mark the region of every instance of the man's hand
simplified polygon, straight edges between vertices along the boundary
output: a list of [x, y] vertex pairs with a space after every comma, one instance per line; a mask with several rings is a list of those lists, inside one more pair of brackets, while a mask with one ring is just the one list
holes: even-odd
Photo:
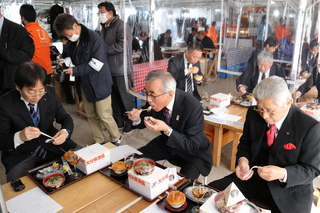
[[238, 90], [239, 90], [240, 93], [245, 94], [247, 93], [247, 91], [245, 87], [246, 86], [241, 86], [243, 85], [239, 86]]
[[284, 179], [285, 175], [285, 169], [277, 166], [266, 166], [258, 168], [258, 173], [261, 178], [267, 181], [280, 180]]
[[53, 138], [54, 138], [54, 141], [52, 143], [55, 145], [60, 145], [65, 142], [66, 138], [68, 137], [68, 133], [64, 130], [61, 130], [55, 134]]
[[73, 75], [73, 68], [70, 67], [64, 70], [62, 71], [65, 73], [71, 76]]
[[292, 95], [292, 98], [295, 100], [299, 98], [301, 95], [301, 93], [296, 91], [296, 93], [295, 91]]
[[139, 122], [140, 120], [140, 115], [142, 111], [141, 109], [139, 110], [135, 108], [134, 108], [129, 112], [127, 113], [128, 117], [131, 121]]
[[21, 132], [20, 130], [19, 136], [21, 141], [29, 141], [33, 139], [38, 138], [40, 135], [40, 130], [36, 127], [28, 127], [24, 128]]
[[194, 73], [195, 74], [199, 72], [199, 68], [195, 66], [194, 66], [190, 68], [187, 68], [187, 71], [190, 73]]
[[238, 164], [236, 168], [236, 174], [239, 179], [243, 180], [247, 180], [251, 178], [253, 174], [253, 170], [246, 178], [243, 178], [247, 173], [250, 169], [249, 163], [247, 159], [245, 158], [240, 158]]
[[154, 132], [162, 131], [166, 131], [170, 128], [169, 127], [164, 121], [156, 119], [152, 117], [148, 118], [150, 119], [144, 120], [144, 122], [145, 126], [149, 129]]

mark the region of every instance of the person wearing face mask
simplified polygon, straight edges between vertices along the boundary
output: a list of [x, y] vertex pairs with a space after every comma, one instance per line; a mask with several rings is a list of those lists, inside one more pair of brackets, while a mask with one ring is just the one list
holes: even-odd
[[75, 81], [78, 94], [82, 98], [85, 110], [88, 117], [88, 121], [93, 133], [93, 138], [96, 143], [105, 144], [105, 138], [102, 126], [109, 132], [111, 142], [116, 145], [120, 145], [121, 139], [116, 123], [112, 115], [111, 99], [112, 81], [109, 67], [106, 58], [106, 49], [107, 49], [103, 40], [98, 34], [90, 30], [80, 23], [70, 14], [65, 13], [58, 15], [54, 23], [54, 28], [58, 35], [65, 37], [71, 41], [66, 47], [65, 55], [70, 57], [74, 66], [64, 70], [65, 73], [70, 75], [75, 76]]
[[[109, 2], [103, 2], [98, 5], [99, 11], [99, 20], [102, 26], [101, 35], [106, 44], [107, 48], [107, 61], [110, 68], [113, 82], [112, 90], [112, 94], [111, 96], [112, 100], [113, 116], [117, 124], [119, 129], [123, 129], [123, 133], [127, 134], [131, 133], [132, 129], [132, 121], [125, 116], [123, 116], [126, 111], [130, 111], [134, 106], [132, 99], [132, 95], [127, 92], [125, 78], [126, 74], [128, 81], [128, 88], [132, 87], [132, 74], [133, 70], [132, 57], [132, 32], [129, 26], [124, 24], [123, 20], [120, 19], [116, 12], [113, 4]], [[126, 48], [127, 62], [126, 73], [124, 67], [124, 41], [126, 38]], [[124, 33], [124, 26], [126, 26], [126, 36]]]
[[35, 49], [33, 57], [31, 61], [39, 64], [43, 67], [45, 68], [47, 75], [47, 79], [46, 83], [49, 84], [51, 79], [52, 70], [50, 54], [50, 48], [51, 40], [49, 35], [46, 30], [45, 30], [41, 27], [40, 26], [38, 22], [35, 22], [36, 18], [36, 12], [33, 6], [29, 4], [23, 4], [20, 8], [19, 12], [21, 17], [21, 21], [27, 31], [30, 33], [34, 43]]

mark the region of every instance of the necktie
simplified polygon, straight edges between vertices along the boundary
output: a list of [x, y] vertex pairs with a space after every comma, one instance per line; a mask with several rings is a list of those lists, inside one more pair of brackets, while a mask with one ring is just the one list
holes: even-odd
[[166, 106], [163, 110], [164, 115], [165, 119], [165, 123], [168, 125], [170, 125], [170, 120], [171, 116], [170, 115], [169, 110]]
[[267, 142], [268, 146], [270, 146], [274, 143], [275, 135], [275, 130], [277, 129], [275, 124], [271, 124], [268, 131], [266, 133], [267, 138]]
[[[29, 112], [31, 116], [36, 127], [39, 127], [39, 120], [38, 113], [35, 109], [34, 106], [35, 105], [30, 103], [28, 104], [30, 108]], [[44, 158], [46, 156], [46, 152], [47, 152], [40, 144], [36, 149], [35, 151], [36, 155], [40, 157], [40, 158]]]
[[[186, 75], [187, 81], [187, 93], [192, 94], [193, 93], [192, 82], [192, 78], [191, 73], [189, 73]], [[189, 68], [189, 63], [187, 63], [187, 68]]]
[[265, 79], [266, 76], [265, 73], [263, 73], [261, 79], [261, 80]]

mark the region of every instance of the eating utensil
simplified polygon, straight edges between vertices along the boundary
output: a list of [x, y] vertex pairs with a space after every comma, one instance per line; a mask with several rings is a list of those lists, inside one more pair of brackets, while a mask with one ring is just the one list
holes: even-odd
[[[150, 112], [152, 108], [152, 106], [147, 107], [149, 108], [143, 109], [141, 110], [144, 111]], [[124, 113], [128, 113], [132, 111], [127, 111]]]
[[47, 134], [40, 131], [40, 134], [45, 136], [51, 139], [55, 139], [53, 137]]
[[242, 177], [244, 178], [248, 177], [253, 169], [258, 168], [261, 166], [254, 166], [250, 168], [250, 170]]

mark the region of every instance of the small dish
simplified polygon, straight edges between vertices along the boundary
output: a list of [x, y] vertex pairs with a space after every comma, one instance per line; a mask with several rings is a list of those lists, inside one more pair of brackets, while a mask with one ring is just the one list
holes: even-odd
[[252, 104], [251, 103], [247, 101], [244, 101], [240, 103], [240, 105], [246, 107], [250, 107]]
[[[207, 200], [212, 194], [216, 192], [216, 191], [208, 187], [205, 187], [206, 191], [205, 195], [204, 196], [204, 197], [199, 199], [199, 203], [202, 204], [207, 201]], [[187, 198], [194, 202], [197, 202], [197, 199], [193, 196], [192, 192], [192, 188], [194, 187], [190, 186], [186, 188], [185, 187], [184, 192]]]
[[146, 176], [151, 175], [154, 170], [155, 166], [155, 162], [153, 160], [146, 158], [142, 158], [137, 160], [133, 162], [133, 168], [136, 174], [143, 176]]
[[59, 173], [54, 173], [56, 174], [51, 174], [43, 178], [43, 182], [42, 182], [45, 187], [53, 189], [60, 188], [58, 187], [62, 186], [65, 180], [65, 176], [64, 175]]
[[181, 207], [177, 208], [173, 208], [166, 200], [165, 202], [165, 208], [171, 211], [172, 212], [180, 212], [186, 209], [187, 205], [187, 201], [185, 202], [184, 203]]
[[219, 193], [214, 197], [214, 201], [217, 209], [218, 208], [222, 213], [235, 213], [239, 212], [242, 204], [242, 201], [229, 207], [224, 206], [226, 205], [221, 204], [223, 203], [219, 200], [223, 197], [224, 193], [223, 191]]
[[122, 161], [117, 161], [114, 163], [113, 164], [111, 168], [114, 172], [115, 174], [119, 175], [123, 174], [126, 170], [125, 163]]

